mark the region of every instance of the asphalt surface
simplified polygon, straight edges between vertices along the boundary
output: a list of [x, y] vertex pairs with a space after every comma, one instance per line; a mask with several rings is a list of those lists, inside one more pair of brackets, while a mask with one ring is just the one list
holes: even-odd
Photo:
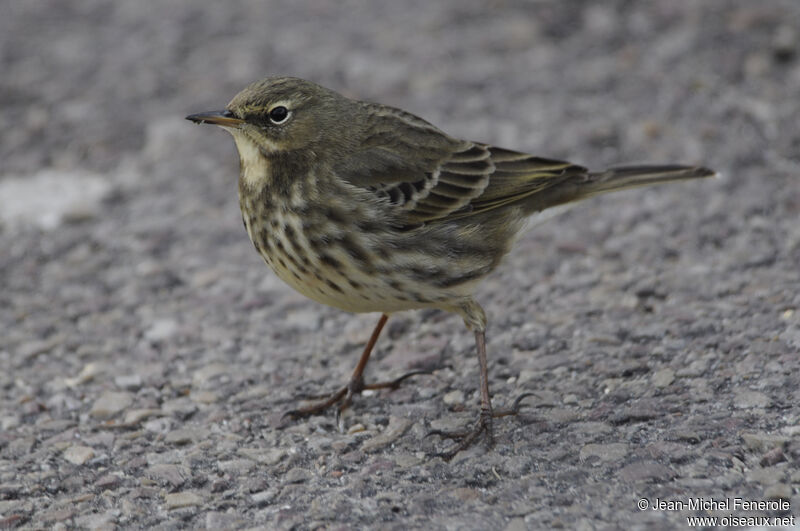
[[[132, 2], [5, 2], [0, 30], [0, 528], [41, 529], [187, 528], [666, 529], [688, 526], [688, 516], [745, 517], [800, 517], [800, 104], [800, 2], [786, 1], [509, 1], [285, 2], [168, 0]], [[185, 114], [222, 108], [246, 83], [276, 73], [308, 78], [346, 94], [406, 108], [454, 135], [580, 163], [595, 169], [622, 163], [694, 163], [716, 168], [723, 178], [634, 191], [593, 199], [523, 235], [506, 261], [479, 289], [478, 299], [487, 310], [491, 390], [498, 408], [531, 391], [519, 416], [497, 419], [495, 448], [474, 447], [449, 462], [430, 456], [451, 444], [427, 432], [467, 425], [478, 411], [477, 368], [472, 338], [457, 317], [431, 311], [394, 315], [368, 369], [369, 380], [389, 379], [416, 367], [433, 371], [391, 391], [358, 397], [338, 424], [333, 414], [285, 424], [280, 418], [299, 395], [329, 391], [346, 382], [377, 315], [356, 316], [318, 305], [285, 287], [263, 264], [242, 230], [236, 194], [238, 156], [226, 133], [184, 121]]]

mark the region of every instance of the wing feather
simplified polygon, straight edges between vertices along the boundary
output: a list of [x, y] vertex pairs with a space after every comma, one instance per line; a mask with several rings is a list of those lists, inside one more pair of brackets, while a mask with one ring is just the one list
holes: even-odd
[[370, 190], [386, 202], [399, 218], [410, 224], [431, 222], [459, 218], [513, 205], [566, 180], [588, 175], [586, 168], [569, 163], [450, 137], [422, 119], [398, 109], [375, 105], [359, 149], [349, 154], [335, 169], [340, 176], [352, 184]]

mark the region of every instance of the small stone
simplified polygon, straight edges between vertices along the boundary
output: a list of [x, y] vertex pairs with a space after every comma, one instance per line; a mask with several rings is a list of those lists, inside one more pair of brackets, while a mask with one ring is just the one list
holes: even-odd
[[366, 427], [362, 424], [361, 423], [357, 423], [353, 425], [347, 430], [347, 434], [351, 434], [360, 433], [366, 431]]
[[269, 504], [276, 496], [278, 492], [277, 489], [273, 488], [258, 492], [252, 494], [251, 499], [257, 506], [261, 506]]
[[734, 407], [740, 409], [763, 408], [767, 407], [770, 403], [769, 397], [762, 393], [755, 391], [744, 391], [737, 394], [734, 400]]
[[187, 472], [178, 465], [170, 464], [155, 464], [147, 468], [146, 473], [146, 477], [160, 484], [167, 484], [173, 488], [178, 487], [186, 481]]
[[184, 428], [171, 431], [165, 436], [165, 443], [181, 445], [199, 441], [205, 439], [209, 435], [207, 430]]
[[228, 374], [231, 370], [230, 365], [221, 363], [211, 363], [194, 372], [192, 376], [193, 385], [200, 387], [205, 386], [210, 381], [222, 375]]
[[780, 448], [774, 448], [767, 452], [762, 458], [759, 463], [762, 467], [766, 467], [774, 465], [780, 462], [787, 461], [787, 459], [782, 449]]
[[658, 484], [667, 482], [673, 479], [676, 475], [675, 471], [659, 463], [650, 461], [641, 461], [623, 467], [619, 472], [619, 477], [626, 482], [645, 482]]
[[775, 483], [765, 489], [764, 494], [765, 499], [782, 499], [787, 501], [791, 500], [792, 494], [792, 487], [785, 483]]
[[756, 452], [766, 452], [775, 448], [781, 448], [789, 441], [789, 437], [764, 433], [743, 433], [741, 436], [743, 441], [748, 448]]
[[82, 465], [94, 457], [95, 453], [92, 448], [84, 446], [70, 446], [64, 451], [62, 455], [64, 459], [76, 465]]
[[451, 406], [454, 405], [459, 404], [459, 405], [464, 403], [464, 395], [463, 391], [459, 390], [451, 391], [444, 395], [443, 400], [444, 403]]
[[161, 409], [163, 413], [174, 416], [180, 419], [185, 420], [196, 412], [198, 408], [197, 404], [195, 403], [187, 397], [178, 398], [166, 401], [162, 404]]
[[780, 472], [771, 467], [766, 468], [754, 467], [747, 471], [746, 478], [750, 481], [758, 483], [767, 486], [775, 484], [781, 479]]
[[393, 456], [395, 464], [399, 467], [404, 468], [411, 467], [415, 467], [423, 462], [423, 458], [413, 454], [400, 453]]
[[220, 471], [241, 475], [245, 474], [256, 467], [256, 463], [254, 461], [247, 459], [231, 459], [233, 460], [221, 461], [217, 464]]
[[173, 422], [170, 418], [157, 418], [146, 422], [143, 425], [144, 430], [154, 433], [165, 434], [169, 433], [172, 430]]
[[110, 510], [103, 513], [91, 513], [75, 517], [75, 527], [83, 529], [110, 529], [114, 527], [112, 523], [116, 521], [119, 512], [115, 510]]
[[374, 451], [389, 445], [401, 437], [408, 429], [412, 424], [412, 420], [394, 416], [389, 418], [389, 424], [382, 432], [363, 443], [362, 450], [366, 452]]
[[160, 413], [160, 410], [154, 409], [134, 409], [127, 411], [124, 417], [124, 424], [129, 425], [136, 424], [149, 417]]
[[654, 386], [658, 388], [663, 388], [669, 386], [675, 379], [675, 373], [672, 369], [668, 368], [664, 368], [654, 372], [651, 378], [651, 381]]
[[592, 457], [597, 457], [601, 461], [611, 461], [620, 460], [628, 454], [628, 448], [626, 444], [622, 443], [600, 444], [591, 443], [586, 445], [581, 448], [579, 456], [580, 460], [584, 461]]
[[261, 449], [259, 448], [240, 448], [238, 451], [239, 454], [249, 459], [251, 459], [259, 463], [269, 465], [274, 465], [281, 461], [287, 453], [286, 449], [278, 448]]
[[67, 378], [63, 381], [68, 387], [72, 388], [88, 382], [92, 380], [97, 376], [105, 372], [107, 368], [107, 365], [103, 363], [88, 363], [75, 378]]
[[688, 367], [681, 368], [676, 374], [680, 377], [687, 377], [691, 378], [704, 376], [708, 370], [710, 361], [705, 357], [693, 361]]
[[216, 403], [220, 401], [219, 395], [217, 393], [210, 391], [200, 391], [191, 393], [191, 398], [194, 402], [202, 404], [212, 404]]
[[142, 377], [138, 374], [128, 374], [126, 375], [121, 375], [114, 378], [114, 383], [120, 388], [131, 391], [135, 391], [142, 387]]
[[11, 415], [0, 418], [0, 431], [5, 432], [11, 431], [19, 426], [21, 421], [19, 415]]
[[153, 322], [147, 330], [145, 331], [144, 336], [148, 341], [155, 342], [165, 341], [174, 335], [177, 331], [179, 327], [177, 322], [168, 318], [160, 319]]
[[126, 392], [105, 392], [101, 397], [96, 400], [90, 412], [90, 416], [100, 419], [106, 419], [112, 417], [130, 406], [133, 402], [133, 398], [131, 394]]
[[183, 492], [171, 493], [164, 496], [165, 507], [169, 510], [193, 506], [197, 506], [203, 504], [203, 498], [197, 493], [190, 491], [185, 491]]
[[283, 479], [285, 483], [303, 483], [311, 479], [311, 474], [308, 470], [300, 468], [293, 468], [287, 472]]
[[511, 519], [504, 529], [504, 531], [526, 531], [527, 527], [523, 518], [516, 517], [516, 518]]
[[[575, 394], [570, 393], [564, 396], [562, 402], [566, 405], [577, 405], [579, 402], [579, 397]], [[518, 520], [520, 519], [516, 519], [514, 521]]]
[[113, 490], [117, 487], [122, 483], [122, 478], [118, 475], [114, 473], [111, 473], [101, 477], [95, 482], [95, 486], [101, 489], [108, 490]]
[[206, 529], [212, 530], [216, 529], [220, 530], [225, 529], [243, 529], [248, 528], [248, 521], [243, 517], [236, 514], [232, 514], [215, 511], [206, 513], [205, 524]]

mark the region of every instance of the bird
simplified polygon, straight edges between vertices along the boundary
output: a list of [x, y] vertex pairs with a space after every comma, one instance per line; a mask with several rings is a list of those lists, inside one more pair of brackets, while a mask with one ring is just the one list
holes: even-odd
[[374, 346], [391, 313], [432, 308], [459, 315], [474, 337], [479, 366], [480, 406], [476, 421], [461, 431], [431, 431], [455, 442], [450, 449], [439, 454], [448, 459], [483, 438], [488, 448], [494, 444], [493, 419], [516, 411], [493, 410], [489, 386], [486, 340], [487, 316], [474, 295], [481, 281], [497, 268], [533, 214], [602, 194], [642, 186], [714, 176], [715, 172], [707, 167], [675, 164], [621, 166], [593, 172], [580, 165], [451, 136], [422, 118], [395, 107], [352, 99], [316, 83], [295, 77], [271, 76], [248, 85], [222, 110], [192, 114], [185, 118], [197, 124], [214, 124], [232, 134], [240, 160], [238, 194], [244, 227], [257, 252], [280, 279], [306, 297], [329, 306], [353, 313], [375, 312], [381, 315], [348, 382], [323, 401], [287, 412], [293, 418], [322, 413], [330, 407], [347, 408], [355, 395], [366, 389], [395, 388], [418, 370], [389, 382], [365, 384], [364, 371]]

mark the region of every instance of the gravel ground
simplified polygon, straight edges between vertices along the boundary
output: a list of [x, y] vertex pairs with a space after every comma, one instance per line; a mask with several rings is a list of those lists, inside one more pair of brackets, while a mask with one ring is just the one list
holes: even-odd
[[[800, 517], [800, 272], [800, 4], [796, 0], [537, 1], [505, 1], [287, 2], [166, 0], [135, 2], [42, 0], [4, 3], [0, 28], [0, 126], [0, 528], [321, 528], [458, 529], [595, 528], [666, 529], [686, 526], [688, 515]], [[595, 168], [625, 162], [701, 162], [721, 171], [724, 178], [629, 192], [595, 199], [524, 235], [506, 262], [478, 291], [489, 317], [490, 385], [498, 406], [534, 390], [521, 415], [496, 422], [497, 447], [470, 449], [449, 462], [427, 456], [449, 444], [426, 432], [470, 423], [477, 409], [477, 366], [471, 337], [457, 317], [433, 311], [397, 314], [377, 349], [368, 377], [384, 380], [416, 367], [434, 371], [390, 392], [358, 397], [339, 425], [331, 414], [284, 425], [279, 418], [298, 394], [323, 392], [346, 382], [377, 315], [354, 316], [316, 304], [291, 291], [266, 269], [241, 228], [235, 181], [238, 160], [233, 143], [223, 132], [183, 121], [185, 114], [220, 108], [247, 83], [273, 73], [309, 78], [346, 94], [404, 107], [456, 135], [574, 161]], [[782, 502], [782, 510], [733, 507], [733, 498]], [[681, 506], [701, 499], [732, 503], [705, 511]], [[639, 500], [672, 504], [640, 511]]]

